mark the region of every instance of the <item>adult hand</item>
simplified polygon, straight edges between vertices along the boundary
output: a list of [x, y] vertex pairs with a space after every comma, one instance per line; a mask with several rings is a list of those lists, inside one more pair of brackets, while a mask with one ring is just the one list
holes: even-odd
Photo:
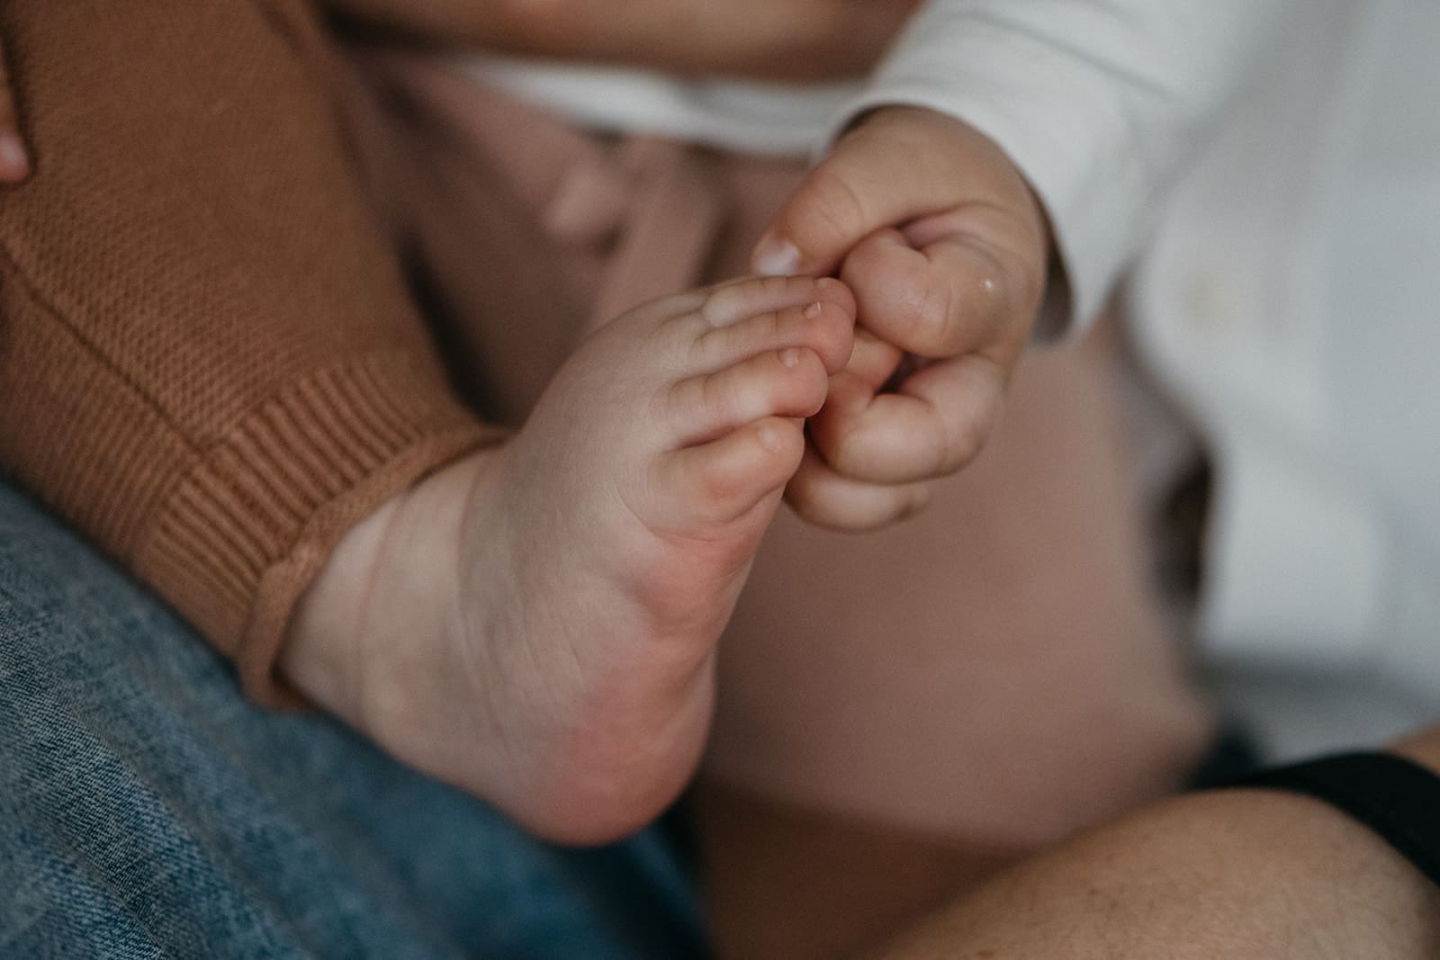
[[31, 168], [27, 150], [19, 129], [18, 113], [8, 69], [8, 63], [3, 46], [0, 46], [0, 184], [12, 184], [21, 182], [29, 176]]
[[[1222, 957], [1232, 960], [1319, 960], [1363, 957], [1369, 960], [1429, 960], [1440, 955], [1440, 890], [1369, 829], [1318, 800], [1277, 792], [1234, 789], [1173, 800], [1072, 841], [1013, 870], [875, 955], [884, 960], [1181, 960]], [[1440, 761], [1440, 739], [1433, 730], [1428, 737], [1430, 765]], [[1426, 761], [1422, 740], [1411, 756]]]
[[385, 29], [527, 55], [622, 64], [694, 75], [720, 75], [778, 80], [809, 80], [862, 75], [871, 67], [919, 1], [910, 0], [659, 0], [325, 0], [326, 4], [342, 14]]
[[880, 526], [914, 513], [927, 501], [930, 482], [959, 470], [977, 455], [998, 417], [1005, 391], [1040, 308], [1051, 244], [1046, 220], [1025, 179], [995, 144], [966, 124], [932, 111], [905, 107], [876, 109], [840, 140], [777, 214], [756, 252], [754, 267], [762, 273], [838, 274], [857, 295], [860, 332], [850, 366], [833, 379], [827, 407], [811, 422], [811, 450], [786, 495], [800, 516], [824, 526], [857, 530]]

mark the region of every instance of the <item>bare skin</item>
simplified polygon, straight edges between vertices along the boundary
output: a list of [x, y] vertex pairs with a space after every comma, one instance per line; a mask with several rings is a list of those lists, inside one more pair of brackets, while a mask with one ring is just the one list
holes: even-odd
[[[662, 326], [683, 326], [697, 308], [667, 300], [680, 317], [632, 316], [580, 352], [515, 443], [459, 463], [393, 502], [351, 534], [307, 602], [286, 667], [311, 694], [421, 766], [517, 809], [536, 828], [578, 840], [618, 833], [655, 798], [668, 795], [693, 759], [707, 706], [712, 637], [706, 625], [723, 619], [789, 464], [799, 461], [796, 418], [819, 403], [810, 381], [840, 371], [843, 334], [769, 342], [755, 354], [775, 362], [731, 362], [734, 381], [762, 385], [759, 415], [711, 438], [696, 426], [706, 417], [645, 420], [624, 402], [649, 388], [695, 381], [693, 366], [636, 372], [613, 362], [624, 346], [654, 346]], [[1436, 892], [1374, 838], [1321, 805], [1276, 794], [1236, 793], [1178, 800], [1116, 823], [1025, 864], [882, 952], [885, 957], [1300, 956], [1431, 957], [1440, 949]], [[953, 453], [888, 474], [870, 460], [859, 424], [874, 406], [876, 370], [895, 371], [903, 351], [944, 360], [1016, 338], [1013, 305], [976, 349], [926, 349], [876, 309], [866, 315], [878, 347], [851, 365], [865, 403], [831, 410], [830, 439], [818, 439], [798, 493], [801, 506], [839, 526], [865, 526], [907, 513], [924, 500], [911, 486], [955, 467]], [[495, 558], [542, 586], [540, 597], [573, 599], [595, 589], [626, 630], [598, 629], [582, 603], [524, 605], [486, 574]], [[798, 229], [799, 269], [840, 269], [862, 290], [868, 272], [840, 238], [813, 248]], [[911, 252], [924, 252], [929, 234], [910, 231], [914, 218], [951, 209], [937, 208], [857, 218], [845, 237], [898, 227]], [[643, 505], [566, 500], [580, 471], [588, 493], [617, 486], [621, 478], [655, 480]], [[0, 182], [22, 180], [31, 166], [0, 135]], [[558, 529], [582, 547], [573, 555], [548, 554], [528, 534]], [[1401, 748], [1440, 768], [1440, 733], [1431, 731]], [[598, 529], [626, 546], [601, 564], [583, 546]], [[587, 442], [611, 427], [626, 435], [641, 420], [636, 445]], [[670, 579], [669, 554], [692, 550], [683, 566], [711, 577]], [[943, 423], [934, 449], [968, 451], [974, 447]], [[872, 509], [833, 482], [845, 478], [875, 494]], [[540, 676], [547, 655], [570, 666], [568, 676]], [[14, 104], [0, 99], [0, 130], [14, 131]], [[522, 703], [513, 723], [500, 716], [508, 696]], [[831, 291], [826, 301], [846, 327], [842, 297]], [[430, 696], [456, 690], [466, 693], [439, 709]], [[823, 196], [806, 187], [792, 212]], [[574, 763], [577, 748], [602, 760], [591, 766]], [[430, 613], [414, 618], [411, 600]], [[1008, 346], [993, 355], [1004, 367]]]
[[830, 400], [812, 428], [812, 448], [789, 493], [789, 501], [806, 520], [837, 529], [862, 530], [884, 526], [923, 510], [935, 480], [956, 473], [978, 456], [998, 420], [1004, 397], [1039, 312], [1052, 245], [1042, 208], [1019, 171], [997, 146], [967, 124], [928, 110], [895, 106], [874, 111], [838, 142], [777, 213], [755, 253], [754, 267], [764, 274], [838, 274], [856, 293], [862, 330], [850, 367], [834, 381]]
[[[1440, 890], [1366, 827], [1319, 801], [1278, 792], [1237, 790], [1194, 795], [1160, 804], [1075, 839], [1004, 874], [873, 955], [878, 960], [1049, 960], [1058, 956], [1078, 960], [1187, 960], [1222, 956], [1242, 960], [1332, 960], [1427, 960], [1440, 954]], [[1394, 746], [1395, 750], [1440, 772], [1440, 730], [1438, 726]]]
[[732, 610], [762, 536], [804, 454], [802, 422], [824, 403], [828, 376], [843, 368], [851, 352], [854, 303], [839, 281], [771, 278], [741, 281], [644, 305], [600, 329], [562, 366], [524, 427], [505, 445], [467, 458], [405, 492], [346, 536], [299, 608], [281, 668], [301, 689], [408, 763], [491, 801], [538, 834], [565, 842], [599, 842], [622, 836], [649, 821], [672, 801], [697, 764], [711, 718], [714, 646]]

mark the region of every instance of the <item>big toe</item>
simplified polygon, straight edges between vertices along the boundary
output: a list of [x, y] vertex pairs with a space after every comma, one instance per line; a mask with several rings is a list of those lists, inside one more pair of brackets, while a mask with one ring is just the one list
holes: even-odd
[[[723, 540], [733, 535], [730, 525], [777, 507], [784, 488], [801, 463], [805, 444], [801, 422], [786, 417], [768, 417], [751, 422], [712, 441], [665, 453], [655, 462], [651, 488], [657, 495], [657, 512], [665, 529], [697, 539]], [[758, 533], [769, 514], [759, 520]]]

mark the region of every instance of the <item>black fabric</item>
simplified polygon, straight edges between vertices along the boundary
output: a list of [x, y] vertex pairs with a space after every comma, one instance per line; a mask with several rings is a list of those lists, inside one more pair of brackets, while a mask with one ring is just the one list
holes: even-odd
[[1291, 766], [1260, 771], [1229, 783], [1233, 787], [1276, 789], [1307, 795], [1332, 805], [1372, 829], [1435, 883], [1440, 886], [1440, 776], [1413, 762], [1391, 754], [1372, 752], [1339, 754]]
[[1206, 753], [1191, 773], [1188, 782], [1187, 790], [1196, 791], [1229, 786], [1241, 778], [1259, 770], [1263, 765], [1263, 758], [1257, 742], [1243, 726], [1232, 720], [1227, 720], [1221, 723], [1220, 730]]

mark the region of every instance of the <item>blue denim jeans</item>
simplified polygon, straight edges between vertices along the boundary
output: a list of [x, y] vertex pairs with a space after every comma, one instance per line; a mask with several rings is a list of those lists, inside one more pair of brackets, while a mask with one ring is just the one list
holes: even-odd
[[529, 837], [481, 803], [400, 766], [326, 716], [270, 714], [242, 700], [229, 670], [174, 615], [22, 496], [0, 483], [0, 957], [20, 960], [179, 957], [502, 958], [586, 960], [704, 956], [697, 906], [680, 861], [663, 835], [653, 831], [614, 847], [588, 851], [560, 850]]

